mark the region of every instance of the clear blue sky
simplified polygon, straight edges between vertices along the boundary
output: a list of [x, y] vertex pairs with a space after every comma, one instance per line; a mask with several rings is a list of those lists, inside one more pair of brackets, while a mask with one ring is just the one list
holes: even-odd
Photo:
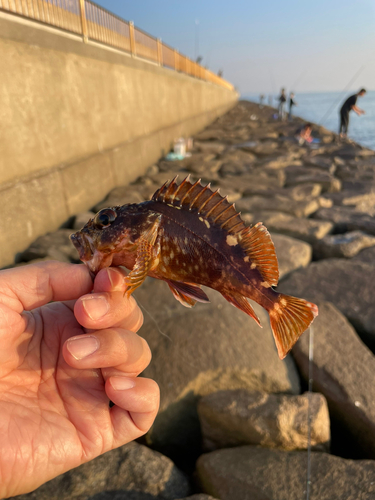
[[282, 85], [298, 92], [342, 90], [361, 66], [366, 66], [351, 88], [356, 89], [359, 85], [375, 90], [375, 0], [369, 0], [214, 0], [98, 0], [99, 4], [126, 20], [133, 20], [136, 26], [161, 39], [191, 58], [195, 57], [197, 34], [199, 39], [199, 55], [203, 56], [203, 61], [213, 72], [223, 68], [225, 78], [237, 86], [243, 95], [255, 92], [277, 92]]

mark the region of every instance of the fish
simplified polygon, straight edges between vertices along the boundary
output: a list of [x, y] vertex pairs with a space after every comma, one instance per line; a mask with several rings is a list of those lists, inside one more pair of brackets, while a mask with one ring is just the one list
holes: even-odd
[[149, 276], [166, 282], [175, 298], [186, 307], [193, 307], [197, 302], [208, 303], [209, 299], [201, 285], [218, 291], [230, 303], [251, 317], [261, 326], [255, 311], [247, 299], [253, 300], [268, 312], [272, 331], [280, 360], [285, 357], [303, 332], [307, 329], [318, 314], [318, 307], [311, 302], [277, 292], [274, 288], [278, 283], [279, 275], [278, 262], [274, 246], [269, 232], [260, 221], [252, 226], [247, 226], [233, 205], [218, 190], [213, 191], [210, 184], [203, 186], [200, 180], [192, 183], [189, 175], [179, 185], [176, 178], [165, 183], [153, 195], [150, 200], [141, 203], [103, 208], [80, 230], [71, 235], [71, 240], [78, 251], [80, 258], [87, 266], [93, 277], [102, 269], [111, 266], [125, 266], [128, 270], [126, 295], [130, 296]]

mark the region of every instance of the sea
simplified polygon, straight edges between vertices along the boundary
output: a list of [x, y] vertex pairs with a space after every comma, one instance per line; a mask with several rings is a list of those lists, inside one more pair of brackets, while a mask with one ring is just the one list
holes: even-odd
[[[346, 92], [295, 93], [295, 100], [298, 105], [292, 109], [294, 114], [308, 121], [321, 125], [330, 130], [338, 133], [339, 121], [339, 111], [346, 98], [355, 93], [355, 91], [349, 91]], [[375, 150], [375, 91], [368, 91], [365, 96], [357, 99], [357, 105], [367, 113], [361, 116], [357, 116], [353, 111], [350, 114], [350, 119], [348, 137], [362, 145]], [[247, 99], [254, 102], [259, 102], [259, 94], [250, 94], [242, 97], [242, 99]], [[273, 106], [277, 107], [278, 103], [277, 96], [273, 96]], [[268, 105], [268, 96], [266, 93], [264, 103]]]

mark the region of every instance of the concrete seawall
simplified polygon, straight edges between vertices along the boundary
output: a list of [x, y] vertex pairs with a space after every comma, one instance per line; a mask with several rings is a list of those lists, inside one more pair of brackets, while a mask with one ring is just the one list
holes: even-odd
[[39, 235], [56, 228], [75, 213], [88, 208], [101, 199], [114, 186], [130, 182], [143, 173], [146, 168], [167, 152], [175, 138], [195, 133], [233, 106], [238, 97], [237, 93], [130, 56], [113, 49], [93, 43], [82, 43], [81, 38], [19, 18], [0, 13], [0, 69], [2, 76], [1, 96], [0, 183], [0, 206], [2, 217], [0, 236], [0, 266], [11, 263], [16, 253], [22, 250]]

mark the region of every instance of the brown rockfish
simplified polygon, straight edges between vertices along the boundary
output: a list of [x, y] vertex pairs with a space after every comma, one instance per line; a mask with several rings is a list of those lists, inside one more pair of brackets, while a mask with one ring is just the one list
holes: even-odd
[[157, 190], [150, 201], [102, 209], [79, 231], [71, 236], [72, 241], [79, 253], [80, 257], [94, 275], [101, 269], [110, 266], [124, 266], [131, 270], [127, 278], [128, 288], [126, 292], [129, 296], [149, 276], [165, 281], [176, 299], [187, 307], [193, 307], [198, 302], [210, 302], [201, 285], [207, 286], [221, 293], [226, 300], [250, 316], [260, 325], [259, 320], [246, 298], [252, 299], [268, 311], [271, 325], [280, 359], [284, 358], [299, 337], [309, 326], [318, 312], [317, 306], [307, 301], [278, 293], [272, 287], [277, 285], [279, 276], [278, 263], [274, 246], [269, 233], [261, 222], [249, 227], [245, 225], [235, 207], [217, 192], [210, 189], [210, 185], [202, 186], [200, 182], [191, 183], [188, 176], [179, 186], [174, 179]]

